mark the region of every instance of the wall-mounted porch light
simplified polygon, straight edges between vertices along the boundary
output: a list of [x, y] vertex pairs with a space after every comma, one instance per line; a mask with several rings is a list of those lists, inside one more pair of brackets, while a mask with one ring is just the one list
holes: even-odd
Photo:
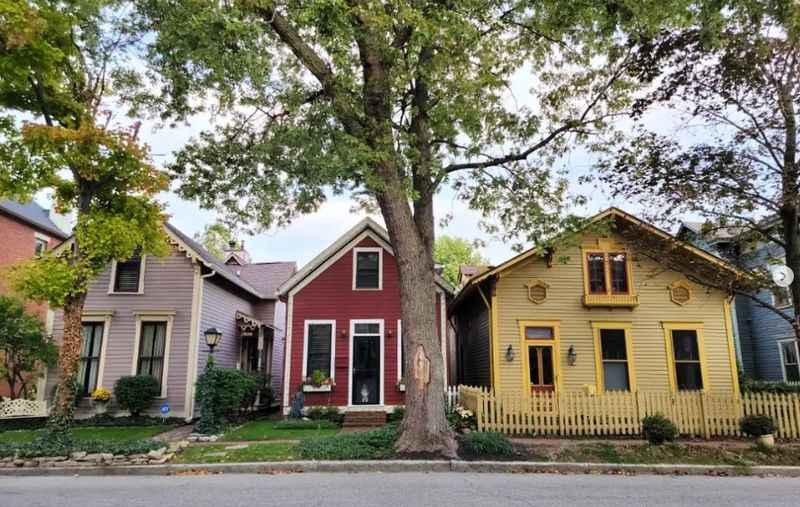
[[577, 358], [577, 354], [575, 350], [574, 346], [571, 345], [568, 350], [567, 358], [567, 362], [569, 366], [574, 366], [576, 362]]
[[512, 362], [514, 360], [515, 354], [512, 345], [509, 345], [506, 351], [505, 356], [505, 357], [508, 362]]

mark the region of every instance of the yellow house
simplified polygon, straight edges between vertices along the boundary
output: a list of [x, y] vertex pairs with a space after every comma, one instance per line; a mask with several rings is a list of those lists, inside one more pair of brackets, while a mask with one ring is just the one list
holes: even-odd
[[469, 279], [455, 299], [449, 312], [457, 328], [456, 355], [458, 380], [461, 384], [491, 387], [497, 392], [575, 392], [639, 391], [658, 392], [697, 391], [739, 394], [729, 295], [708, 286], [726, 278], [748, 276], [723, 260], [676, 239], [667, 233], [619, 209], [611, 208], [592, 218], [593, 225], [558, 250], [543, 254], [530, 250]]

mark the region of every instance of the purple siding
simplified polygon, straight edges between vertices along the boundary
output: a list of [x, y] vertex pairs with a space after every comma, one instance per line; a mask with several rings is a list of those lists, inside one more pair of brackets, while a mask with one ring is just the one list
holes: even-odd
[[[172, 255], [160, 258], [149, 256], [145, 260], [144, 294], [108, 294], [110, 268], [105, 270], [89, 287], [84, 311], [113, 310], [107, 343], [103, 344], [105, 360], [102, 378], [98, 379], [98, 385], [111, 389], [120, 377], [132, 374], [136, 325], [136, 312], [149, 311], [174, 311], [170, 343], [167, 385], [167, 399], [173, 416], [182, 416], [184, 410], [194, 273], [192, 262], [186, 255], [175, 251]], [[45, 396], [50, 397], [52, 389], [58, 380], [58, 367], [48, 370]], [[63, 313], [60, 309], [55, 312], [54, 335], [59, 342], [63, 332]]]
[[[222, 332], [222, 342], [214, 351], [214, 357], [217, 365], [221, 367], [234, 368], [238, 366], [240, 359], [241, 344], [238, 330], [235, 320], [235, 314], [237, 310], [249, 315], [253, 315], [253, 304], [250, 300], [230, 291], [226, 286], [212, 279], [204, 280], [202, 305], [199, 331], [201, 335], [208, 328], [215, 327]], [[208, 353], [204, 340], [200, 340], [200, 348], [198, 356], [198, 373], [202, 372], [206, 364]]]

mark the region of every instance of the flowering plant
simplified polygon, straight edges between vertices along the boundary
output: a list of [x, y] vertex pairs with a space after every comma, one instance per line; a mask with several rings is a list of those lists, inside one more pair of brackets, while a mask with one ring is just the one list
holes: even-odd
[[112, 395], [111, 391], [107, 389], [102, 387], [97, 387], [91, 394], [91, 400], [101, 402], [106, 402], [110, 401]]
[[477, 422], [474, 414], [472, 411], [461, 405], [456, 405], [453, 409], [447, 416], [449, 422], [452, 428], [459, 431], [466, 429], [475, 429], [477, 426]]

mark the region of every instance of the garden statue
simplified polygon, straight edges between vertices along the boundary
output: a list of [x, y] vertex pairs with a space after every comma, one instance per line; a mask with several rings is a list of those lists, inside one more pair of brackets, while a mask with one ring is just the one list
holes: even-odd
[[292, 418], [299, 419], [303, 417], [304, 399], [304, 394], [301, 387], [295, 394], [292, 400], [290, 412], [289, 416]]

